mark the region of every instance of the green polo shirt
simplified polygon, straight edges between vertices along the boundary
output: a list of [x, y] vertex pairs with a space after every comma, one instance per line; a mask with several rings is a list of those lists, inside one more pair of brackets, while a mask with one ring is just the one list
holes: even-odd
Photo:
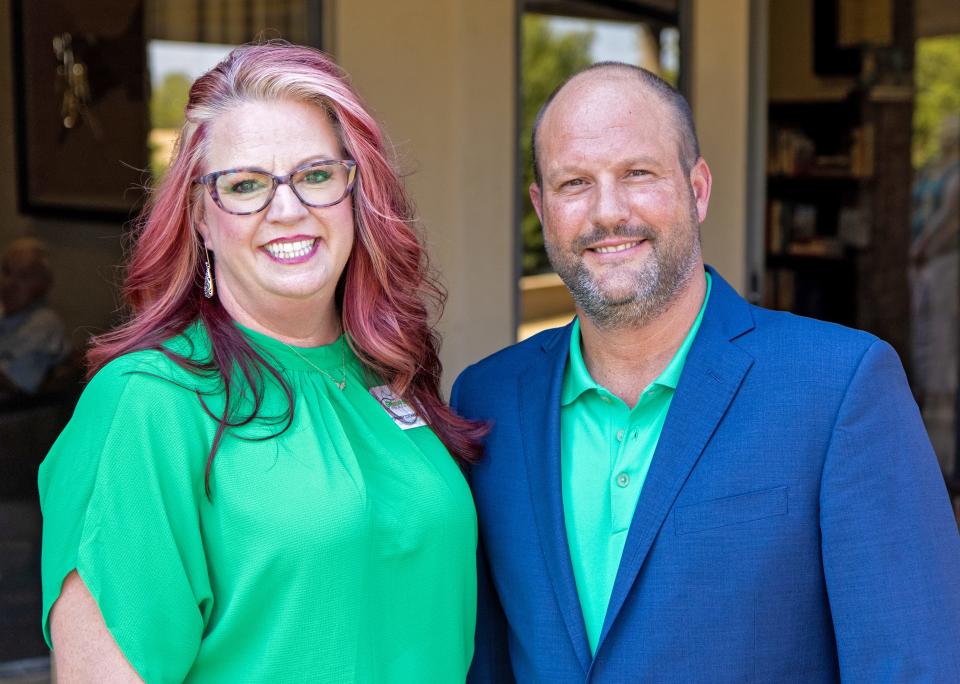
[[594, 381], [587, 369], [581, 352], [579, 319], [574, 321], [571, 337], [569, 359], [564, 375], [561, 397], [561, 459], [562, 495], [567, 536], [575, 579], [591, 651], [595, 653], [626, 538], [642, 488], [688, 353], [699, 329], [711, 288], [711, 278], [707, 272], [707, 288], [703, 304], [685, 339], [662, 373], [645, 390], [632, 410], [622, 400]]

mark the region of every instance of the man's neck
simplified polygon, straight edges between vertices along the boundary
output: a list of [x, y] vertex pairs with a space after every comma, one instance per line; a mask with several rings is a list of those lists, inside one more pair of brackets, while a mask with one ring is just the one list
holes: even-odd
[[706, 293], [706, 283], [700, 269], [677, 294], [666, 310], [654, 319], [635, 327], [599, 328], [579, 311], [582, 353], [588, 370], [595, 381], [623, 400], [628, 406], [633, 407], [646, 387], [661, 374], [682, 344], [698, 315]]

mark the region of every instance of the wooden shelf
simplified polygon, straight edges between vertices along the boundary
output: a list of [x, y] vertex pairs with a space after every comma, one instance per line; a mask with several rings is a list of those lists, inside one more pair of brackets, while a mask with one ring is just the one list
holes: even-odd
[[788, 254], [790, 253], [776, 254], [770, 254], [766, 255], [766, 266], [772, 268], [825, 267], [823, 268], [848, 267], [853, 265], [852, 257], [848, 254], [834, 256], [828, 255]]
[[835, 172], [821, 171], [798, 174], [767, 174], [768, 182], [781, 182], [785, 183], [792, 182], [819, 182], [834, 183], [838, 181], [845, 182], [860, 182], [866, 178], [857, 176], [848, 171], [839, 171]]

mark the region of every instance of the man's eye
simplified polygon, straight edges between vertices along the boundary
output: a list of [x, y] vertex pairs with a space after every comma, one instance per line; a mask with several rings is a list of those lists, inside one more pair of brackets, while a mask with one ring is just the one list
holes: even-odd
[[576, 179], [567, 180], [561, 183], [561, 188], [571, 187], [575, 187], [583, 185], [584, 183], [583, 179], [576, 178]]
[[648, 170], [643, 169], [633, 169], [628, 172], [629, 177], [642, 177], [650, 175]]

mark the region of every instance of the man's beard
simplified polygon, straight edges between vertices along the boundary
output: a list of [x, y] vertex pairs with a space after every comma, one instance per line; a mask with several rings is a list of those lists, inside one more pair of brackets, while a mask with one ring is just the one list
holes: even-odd
[[[639, 327], [655, 319], [665, 311], [681, 289], [689, 280], [699, 265], [700, 245], [699, 225], [692, 214], [686, 221], [673, 225], [667, 235], [660, 234], [649, 226], [618, 225], [612, 231], [599, 227], [574, 241], [568, 248], [547, 239], [545, 245], [550, 262], [570, 291], [576, 304], [597, 327], [607, 329]], [[611, 236], [648, 240], [652, 252], [638, 265], [626, 264], [616, 268], [629, 269], [632, 277], [631, 286], [615, 294], [608, 294], [587, 267], [581, 255], [588, 246]]]

